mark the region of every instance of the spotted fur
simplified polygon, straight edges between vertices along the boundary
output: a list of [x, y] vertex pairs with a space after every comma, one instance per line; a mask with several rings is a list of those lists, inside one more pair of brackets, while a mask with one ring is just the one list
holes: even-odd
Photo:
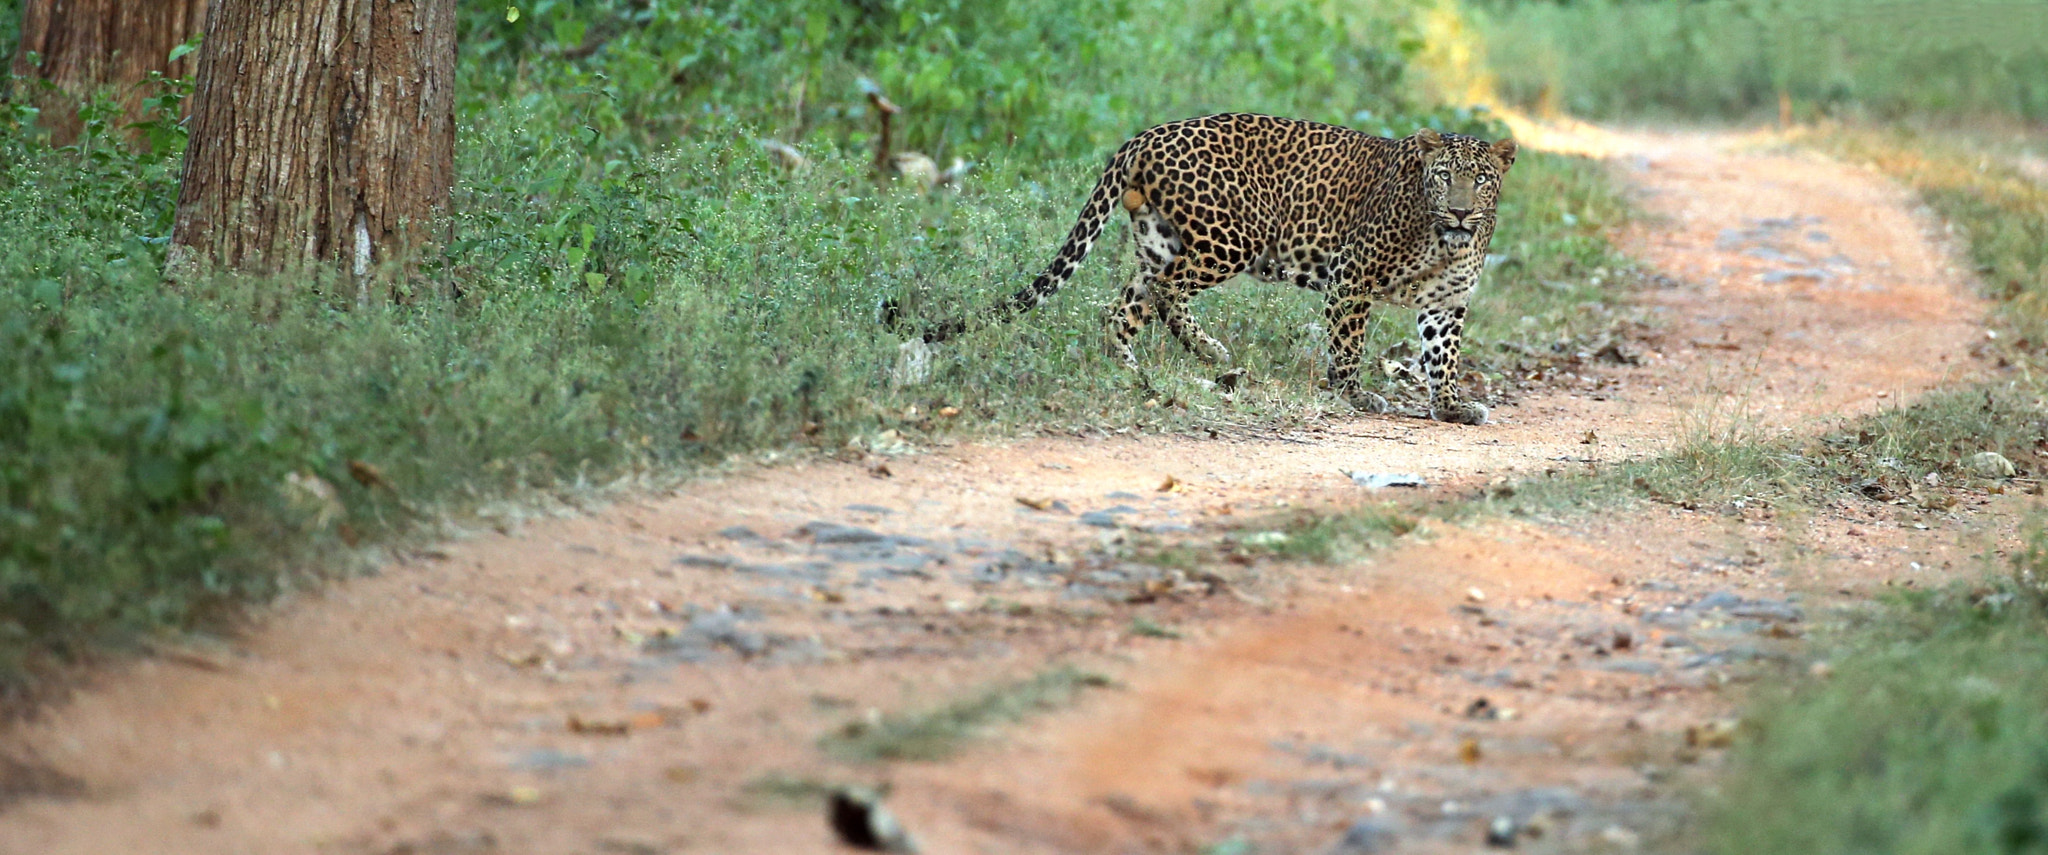
[[1432, 417], [1471, 425], [1485, 422], [1487, 409], [1461, 396], [1455, 379], [1468, 300], [1478, 280], [1494, 225], [1502, 178], [1514, 162], [1517, 144], [1425, 130], [1397, 140], [1333, 126], [1264, 115], [1223, 114], [1163, 124], [1141, 133], [1116, 150], [1055, 258], [1031, 284], [979, 316], [936, 324], [923, 333], [925, 342], [938, 342], [985, 324], [1003, 322], [1044, 302], [1072, 277], [1118, 206], [1130, 216], [1138, 270], [1105, 313], [1111, 354], [1136, 369], [1131, 340], [1151, 319], [1160, 319], [1181, 343], [1206, 361], [1228, 362], [1228, 350], [1198, 326], [1187, 305], [1194, 296], [1243, 272], [1260, 281], [1292, 284], [1326, 294], [1330, 387], [1359, 409], [1383, 413], [1388, 402], [1359, 384], [1361, 346], [1372, 306], [1382, 302], [1416, 309], [1423, 347], [1418, 366], [1429, 385]]

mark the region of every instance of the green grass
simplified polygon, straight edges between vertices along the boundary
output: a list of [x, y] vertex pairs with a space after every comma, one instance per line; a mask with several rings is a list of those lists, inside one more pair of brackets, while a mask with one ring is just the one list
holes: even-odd
[[1982, 119], [2039, 124], [2048, 118], [2048, 15], [2048, 5], [2020, 2], [1896, 0], [1589, 0], [1566, 3], [1484, 0], [1472, 3], [1486, 38], [1486, 63], [1500, 95], [1511, 103], [1560, 110], [1585, 117], [1652, 116], [1687, 119], [1776, 117], [1781, 93], [1789, 98], [1796, 120], [1822, 115], [1880, 121]]
[[[0, 685], [19, 686], [50, 660], [194, 626], [337, 569], [348, 545], [379, 542], [496, 499], [648, 478], [669, 482], [733, 458], [872, 445], [1060, 428], [1170, 429], [1208, 422], [1277, 423], [1343, 410], [1312, 383], [1322, 372], [1315, 297], [1299, 290], [1233, 285], [1196, 307], [1254, 380], [1228, 400], [1198, 382], [1214, 375], [1154, 329], [1140, 343], [1156, 396], [1103, 356], [1098, 307], [1130, 265], [1119, 228], [1063, 296], [1035, 315], [944, 348], [926, 385], [890, 383], [897, 343], [873, 322], [882, 299], [915, 295], [934, 313], [981, 305], [1027, 282], [1057, 246], [1102, 161], [1119, 140], [1148, 124], [1219, 109], [1257, 109], [1402, 134], [1420, 125], [1498, 134], [1487, 116], [1427, 103], [1408, 79], [1418, 42], [1402, 4], [1199, 3], [1193, 14], [1166, 0], [951, 2], [800, 0], [679, 6], [599, 1], [522, 4], [519, 22], [505, 22], [505, 4], [464, 4], [453, 242], [421, 264], [409, 304], [352, 310], [335, 280], [222, 278], [166, 286], [161, 275], [181, 154], [176, 85], [158, 89], [148, 153], [125, 148], [108, 98], [82, 106], [87, 134], [76, 147], [50, 148], [21, 105], [0, 107], [0, 234], [36, 236], [0, 245]], [[1494, 250], [1505, 256], [1475, 306], [1472, 365], [1504, 382], [1533, 354], [1601, 333], [1613, 323], [1611, 283], [1622, 267], [1601, 237], [1628, 212], [1596, 163], [1531, 153], [1512, 172]], [[902, 106], [905, 144], [979, 163], [959, 194], [930, 197], [874, 183], [866, 171], [873, 123], [854, 81], [871, 76]], [[784, 175], [754, 142], [760, 136], [795, 143], [812, 159], [808, 171]], [[1408, 313], [1389, 312], [1374, 327], [1375, 353], [1413, 336]]]
[[1709, 804], [1700, 851], [1715, 853], [2021, 853], [2048, 850], [2048, 649], [2048, 613], [2038, 548], [2011, 577], [1896, 598], [1818, 645], [1833, 674], [1824, 681], [1803, 681], [1754, 701], [1733, 770]]
[[969, 698], [926, 711], [885, 716], [878, 722], [854, 721], [820, 740], [822, 749], [839, 758], [861, 762], [906, 760], [921, 761], [945, 759], [994, 724], [1018, 721], [1035, 714], [1051, 711], [1069, 704], [1084, 689], [1114, 685], [1104, 676], [1063, 666], [1020, 681], [992, 686]]

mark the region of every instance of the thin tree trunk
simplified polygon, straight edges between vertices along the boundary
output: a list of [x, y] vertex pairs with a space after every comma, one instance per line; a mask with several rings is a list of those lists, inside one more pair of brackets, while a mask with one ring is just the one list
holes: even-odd
[[172, 63], [169, 53], [204, 30], [207, 0], [23, 0], [20, 41], [10, 67], [16, 78], [48, 80], [56, 89], [47, 93], [26, 85], [17, 95], [43, 110], [39, 120], [59, 145], [73, 143], [82, 127], [77, 114], [80, 102], [102, 86], [123, 87], [119, 98], [127, 121], [138, 120], [144, 93], [138, 86], [152, 70], [173, 78], [192, 74], [195, 60], [189, 56]]
[[383, 262], [405, 262], [440, 230], [452, 188], [456, 0], [214, 0], [193, 98], [191, 131], [172, 235], [170, 271], [174, 276], [208, 265], [255, 272], [292, 270], [316, 263], [338, 263], [356, 278], [360, 300], [371, 299], [371, 275]]

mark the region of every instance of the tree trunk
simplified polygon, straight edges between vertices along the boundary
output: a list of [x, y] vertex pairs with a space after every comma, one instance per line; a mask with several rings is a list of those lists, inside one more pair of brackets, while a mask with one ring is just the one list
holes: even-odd
[[18, 94], [42, 110], [40, 121], [58, 144], [71, 144], [82, 128], [77, 114], [80, 103], [102, 86], [122, 87], [120, 102], [127, 121], [138, 120], [144, 93], [138, 86], [152, 70], [173, 78], [190, 75], [195, 61], [189, 56], [173, 62], [168, 59], [172, 50], [203, 31], [207, 0], [23, 0], [20, 43], [10, 66], [14, 76], [45, 80], [55, 85], [52, 93], [25, 86]]
[[321, 262], [338, 263], [355, 277], [358, 302], [371, 299], [370, 275], [384, 262], [407, 263], [440, 229], [452, 187], [456, 0], [215, 0], [198, 69], [187, 153], [173, 229], [169, 271], [173, 276], [210, 265], [258, 273], [290, 270]]

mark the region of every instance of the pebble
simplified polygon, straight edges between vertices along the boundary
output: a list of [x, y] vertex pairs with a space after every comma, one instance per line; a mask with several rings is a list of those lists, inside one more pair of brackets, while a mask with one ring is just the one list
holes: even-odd
[[1371, 855], [1393, 851], [1399, 840], [1399, 831], [1393, 824], [1383, 818], [1369, 817], [1353, 822], [1339, 841], [1331, 850], [1331, 855]]
[[1514, 848], [1520, 826], [1513, 817], [1502, 815], [1494, 817], [1488, 824], [1485, 841], [1488, 846], [1499, 848]]
[[1648, 660], [1628, 658], [1613, 658], [1595, 662], [1590, 667], [1600, 670], [1651, 676], [1661, 673], [1664, 669], [1660, 663]]
[[1999, 453], [1991, 451], [1984, 451], [1973, 455], [1966, 460], [1965, 466], [1971, 473], [1983, 478], [1998, 479], [2013, 477], [2016, 473], [2016, 467], [2011, 461]]
[[798, 529], [798, 533], [810, 536], [814, 542], [821, 545], [838, 544], [855, 544], [878, 543], [887, 540], [886, 536], [868, 529], [823, 521], [813, 521], [804, 525]]
[[882, 805], [880, 794], [866, 787], [846, 787], [834, 790], [828, 802], [828, 822], [843, 842], [853, 847], [866, 850], [899, 853], [916, 853], [919, 847], [903, 825]]
[[520, 753], [507, 764], [510, 768], [522, 771], [544, 771], [568, 768], [580, 768], [590, 765], [589, 757], [582, 755], [544, 747], [526, 750]]

